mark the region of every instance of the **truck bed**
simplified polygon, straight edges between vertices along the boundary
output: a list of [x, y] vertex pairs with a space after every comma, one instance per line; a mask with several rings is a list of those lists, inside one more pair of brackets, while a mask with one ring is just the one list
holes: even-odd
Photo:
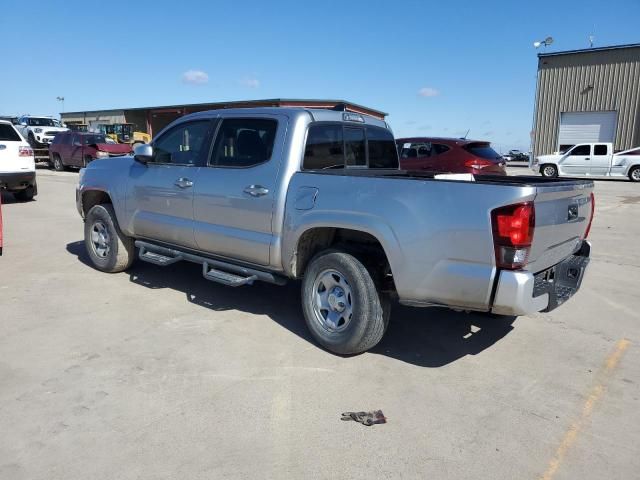
[[[289, 189], [285, 230], [285, 250], [290, 247], [287, 241], [297, 239], [297, 227], [322, 226], [326, 219], [332, 218], [333, 226], [341, 227], [335, 219], [342, 219], [346, 228], [357, 228], [378, 237], [388, 256], [399, 296], [405, 303], [414, 304], [444, 303], [450, 306], [473, 309], [487, 308], [491, 302], [492, 287], [501, 270], [496, 267], [491, 215], [493, 209], [531, 201], [535, 207], [535, 229], [525, 271], [537, 274], [563, 261], [579, 248], [591, 217], [591, 193], [594, 185], [591, 180], [551, 179], [534, 176], [478, 176], [475, 181], [433, 179], [433, 174], [413, 171], [360, 169], [348, 169], [298, 172], [292, 177]], [[315, 205], [309, 208], [295, 204], [299, 189], [316, 189]], [[576, 218], [568, 219], [570, 208], [578, 213]]]

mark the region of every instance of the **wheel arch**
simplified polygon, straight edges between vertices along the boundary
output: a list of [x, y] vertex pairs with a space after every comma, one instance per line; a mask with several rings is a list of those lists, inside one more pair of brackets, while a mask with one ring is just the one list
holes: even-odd
[[94, 206], [100, 204], [106, 203], [114, 205], [111, 196], [107, 191], [101, 190], [87, 190], [81, 193], [81, 201], [83, 215], [85, 218], [90, 209]]
[[332, 249], [352, 254], [378, 275], [377, 281], [383, 283], [386, 290], [395, 290], [395, 284], [393, 278], [392, 260], [388, 254], [389, 248], [385, 248], [385, 242], [380, 240], [377, 235], [364, 229], [340, 227], [325, 225], [313, 225], [304, 229], [298, 234], [287, 265], [290, 275], [295, 278], [301, 278], [306, 268], [313, 257], [321, 251]]

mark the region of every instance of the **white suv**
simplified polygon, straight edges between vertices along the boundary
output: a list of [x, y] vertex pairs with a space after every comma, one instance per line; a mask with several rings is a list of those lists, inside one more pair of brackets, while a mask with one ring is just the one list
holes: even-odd
[[49, 117], [24, 116], [19, 118], [17, 127], [22, 136], [27, 139], [30, 145], [35, 148], [40, 148], [50, 144], [56, 134], [69, 130], [58, 121]]
[[33, 199], [37, 192], [34, 152], [30, 146], [16, 129], [10, 122], [0, 120], [0, 190], [3, 189], [13, 193], [18, 200], [28, 201]]

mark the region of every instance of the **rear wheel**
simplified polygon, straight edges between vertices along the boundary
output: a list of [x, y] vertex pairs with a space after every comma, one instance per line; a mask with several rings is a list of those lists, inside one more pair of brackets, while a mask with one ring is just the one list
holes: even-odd
[[634, 166], [629, 172], [629, 179], [633, 182], [640, 182], [640, 166]]
[[65, 170], [65, 168], [61, 158], [59, 154], [58, 155], [57, 153], [53, 155], [53, 165], [55, 170], [60, 172]]
[[307, 326], [316, 340], [327, 349], [337, 354], [355, 354], [364, 352], [372, 348], [382, 339], [389, 321], [390, 313], [390, 302], [389, 297], [378, 290], [371, 275], [365, 266], [355, 257], [347, 253], [335, 251], [328, 251], [319, 254], [311, 260], [306, 270], [302, 286], [302, 295], [303, 309]]
[[543, 177], [552, 178], [554, 178], [558, 176], [558, 171], [556, 166], [552, 164], [545, 164], [547, 165], [542, 165], [540, 171]]
[[123, 271], [130, 267], [134, 259], [135, 249], [134, 240], [123, 233], [118, 226], [114, 210], [111, 204], [100, 204], [93, 207], [89, 210], [85, 223], [85, 247], [94, 266], [99, 270], [110, 273], [114, 273]]

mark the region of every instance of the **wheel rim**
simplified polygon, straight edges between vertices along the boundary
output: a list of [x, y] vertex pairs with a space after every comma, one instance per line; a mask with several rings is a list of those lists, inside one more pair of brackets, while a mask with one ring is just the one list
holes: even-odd
[[636, 181], [640, 181], [640, 169], [636, 169], [632, 171], [631, 175], [633, 180]]
[[553, 176], [555, 173], [555, 168], [550, 166], [544, 168], [544, 174], [547, 176]]
[[61, 161], [59, 157], [57, 155], [54, 159], [54, 165], [56, 169], [61, 169]]
[[108, 231], [106, 227], [101, 221], [97, 221], [92, 225], [90, 237], [93, 250], [96, 256], [100, 258], [106, 258], [110, 250], [109, 243], [110, 237]]
[[353, 298], [351, 288], [344, 275], [336, 270], [324, 270], [316, 279], [313, 286], [313, 308], [316, 321], [325, 329], [330, 332], [339, 332], [347, 328], [353, 316]]

